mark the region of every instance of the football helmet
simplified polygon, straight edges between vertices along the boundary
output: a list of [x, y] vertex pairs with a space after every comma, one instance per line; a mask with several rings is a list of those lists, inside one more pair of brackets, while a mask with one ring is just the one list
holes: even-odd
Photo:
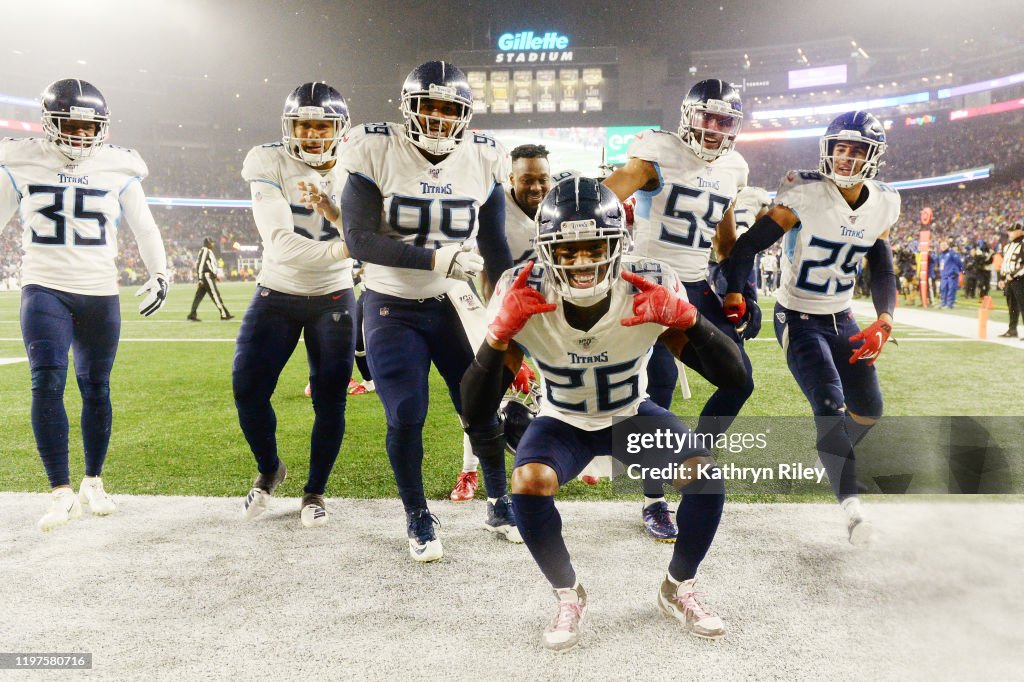
[[[819, 144], [819, 172], [840, 187], [850, 187], [876, 176], [879, 169], [883, 164], [881, 160], [887, 148], [886, 137], [883, 125], [876, 117], [865, 111], [854, 111], [839, 115], [829, 125]], [[847, 175], [836, 174], [834, 148], [837, 141], [860, 143], [866, 145], [866, 156], [858, 172]]]
[[[61, 153], [69, 159], [76, 160], [91, 156], [108, 136], [110, 114], [105, 98], [97, 88], [88, 82], [78, 79], [62, 79], [49, 84], [41, 95], [42, 109], [42, 126], [46, 139], [54, 144]], [[92, 135], [72, 135], [62, 131], [62, 122], [67, 120], [95, 122], [96, 126]]]
[[[629, 241], [623, 206], [614, 193], [595, 179], [578, 176], [571, 176], [557, 183], [549, 192], [538, 208], [535, 221], [536, 229], [535, 246], [546, 277], [550, 277], [556, 290], [564, 298], [578, 305], [585, 306], [593, 305], [604, 298], [619, 275], [621, 257]], [[561, 245], [605, 239], [606, 249], [603, 258], [582, 265], [560, 265], [554, 251]], [[593, 272], [593, 286], [585, 288], [573, 287], [572, 280], [588, 270]]]
[[[742, 125], [743, 116], [741, 98], [735, 89], [727, 82], [717, 79], [707, 79], [693, 85], [681, 103], [681, 116], [678, 132], [679, 136], [699, 158], [709, 162], [721, 157], [733, 149]], [[707, 147], [704, 141], [710, 141], [708, 137], [720, 136], [721, 140], [717, 147]]]
[[[415, 68], [407, 77], [402, 87], [400, 107], [409, 139], [417, 146], [431, 154], [443, 156], [452, 153], [461, 139], [473, 115], [473, 95], [465, 74], [452, 64], [442, 61], [429, 61]], [[454, 102], [459, 110], [456, 119], [420, 113], [421, 102], [427, 99]]]
[[526, 430], [539, 413], [541, 396], [539, 386], [536, 381], [530, 381], [530, 390], [526, 393], [520, 393], [510, 388], [500, 405], [498, 414], [505, 435], [507, 451], [514, 455], [517, 447]]
[[[351, 124], [348, 106], [344, 98], [335, 88], [320, 82], [309, 82], [301, 85], [294, 89], [285, 101], [281, 119], [282, 131], [282, 140], [289, 156], [310, 166], [318, 167], [337, 159], [340, 142], [349, 129]], [[332, 135], [322, 139], [325, 145], [320, 153], [306, 152], [301, 145], [303, 140], [294, 135], [294, 122], [311, 120], [326, 120], [332, 122], [334, 129]]]

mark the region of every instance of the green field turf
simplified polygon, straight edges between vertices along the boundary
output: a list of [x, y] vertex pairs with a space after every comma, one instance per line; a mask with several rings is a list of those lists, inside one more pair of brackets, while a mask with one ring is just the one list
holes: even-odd
[[[231, 393], [231, 362], [240, 321], [254, 286], [250, 283], [224, 283], [221, 290], [236, 320], [221, 322], [208, 300], [200, 309], [201, 324], [185, 321], [194, 289], [185, 283], [174, 287], [167, 305], [152, 319], [140, 318], [131, 290], [122, 291], [122, 339], [112, 377], [113, 435], [104, 477], [110, 489], [123, 494], [238, 495], [245, 493], [255, 472], [255, 464], [239, 429]], [[887, 349], [878, 365], [888, 415], [1019, 415], [1019, 381], [999, 380], [1004, 368], [1019, 368], [1024, 357], [1016, 349], [967, 341], [948, 340], [938, 333], [903, 327], [896, 334], [907, 342]], [[327, 490], [328, 496], [383, 497], [397, 494], [384, 449], [385, 424], [382, 408], [374, 394], [348, 398], [346, 439]], [[0, 448], [0, 491], [44, 491], [48, 486], [36, 452], [29, 419], [30, 387], [28, 364], [23, 362], [0, 366]], [[280, 453], [292, 472], [280, 494], [298, 497], [303, 484], [313, 412], [302, 392], [307, 380], [307, 362], [300, 348], [285, 369], [275, 397]], [[763, 302], [765, 323], [759, 339], [748, 344], [757, 387], [743, 415], [810, 415], [809, 407], [787, 368], [771, 328], [771, 302]], [[461, 430], [440, 378], [432, 373], [431, 404], [424, 435], [425, 453], [424, 475], [428, 498], [446, 498], [461, 464]], [[0, 294], [0, 358], [25, 357], [18, 322], [18, 293], [4, 292]], [[66, 400], [71, 426], [71, 469], [74, 483], [82, 475], [83, 461], [78, 421], [80, 401], [74, 379], [69, 377]], [[693, 398], [686, 402], [678, 395], [673, 409], [691, 424], [711, 391], [709, 385], [690, 371]], [[582, 499], [610, 498], [614, 495], [610, 484], [589, 487], [575, 482], [566, 487], [563, 497]]]

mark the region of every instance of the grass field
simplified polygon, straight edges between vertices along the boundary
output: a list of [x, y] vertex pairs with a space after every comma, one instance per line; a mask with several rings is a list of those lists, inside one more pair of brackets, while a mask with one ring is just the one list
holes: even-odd
[[[208, 301], [202, 305], [199, 325], [185, 320], [194, 289], [186, 283], [173, 288], [167, 305], [153, 318], [140, 318], [131, 290], [122, 291], [122, 339], [112, 377], [114, 427], [105, 476], [109, 489], [124, 494], [243, 495], [256, 469], [239, 427], [231, 394], [231, 365], [235, 338], [253, 284], [224, 283], [221, 290], [236, 320], [220, 322]], [[896, 337], [906, 342], [886, 351], [878, 365], [888, 415], [1019, 415], [1019, 381], [1002, 381], [1005, 368], [1020, 372], [1022, 356], [1017, 349], [952, 338], [933, 331], [898, 326]], [[348, 399], [346, 439], [326, 493], [332, 497], [394, 497], [394, 483], [383, 447], [385, 427], [382, 409], [375, 394]], [[29, 419], [30, 383], [27, 362], [0, 365], [0, 422], [3, 434], [0, 461], [0, 491], [42, 491], [48, 486], [36, 452]], [[284, 371], [275, 396], [280, 454], [294, 473], [282, 487], [283, 496], [299, 496], [303, 484], [313, 412], [302, 392], [307, 380], [307, 362], [300, 348]], [[765, 323], [759, 338], [748, 344], [757, 387], [742, 415], [810, 415], [809, 408], [787, 368], [771, 329], [771, 301], [763, 301]], [[424, 472], [427, 498], [446, 498], [461, 462], [461, 431], [440, 377], [432, 374], [430, 410], [424, 435], [426, 454]], [[18, 293], [4, 292], [0, 294], [0, 358], [25, 357], [18, 320]], [[78, 418], [81, 403], [72, 378], [65, 397], [71, 425], [72, 482], [80, 478], [83, 468]], [[691, 423], [712, 390], [691, 371], [692, 400], [685, 401], [678, 395], [673, 409]], [[615, 495], [609, 483], [592, 487], [572, 482], [562, 494], [564, 498], [603, 499]], [[967, 305], [950, 315], [971, 314]]]

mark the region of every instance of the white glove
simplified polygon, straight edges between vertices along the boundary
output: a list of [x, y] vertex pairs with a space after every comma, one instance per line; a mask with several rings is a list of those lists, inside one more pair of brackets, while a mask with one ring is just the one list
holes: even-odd
[[166, 299], [169, 288], [169, 282], [167, 276], [161, 273], [158, 273], [145, 283], [135, 294], [136, 297], [148, 293], [146, 297], [141, 303], [139, 307], [139, 313], [143, 316], [147, 317], [153, 314], [162, 307]]
[[435, 250], [434, 255], [433, 271], [447, 278], [465, 281], [469, 281], [483, 270], [484, 263], [483, 258], [478, 254], [472, 251], [470, 246], [465, 244], [451, 244]]

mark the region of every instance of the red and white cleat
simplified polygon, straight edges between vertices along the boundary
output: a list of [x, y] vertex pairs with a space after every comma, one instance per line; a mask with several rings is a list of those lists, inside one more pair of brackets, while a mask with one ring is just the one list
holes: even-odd
[[684, 625], [685, 629], [695, 636], [708, 639], [718, 639], [724, 636], [725, 632], [724, 624], [720, 617], [705, 608], [698, 600], [699, 593], [694, 590], [695, 578], [683, 581], [677, 585], [666, 576], [661, 586], [658, 598], [659, 607], [665, 615], [674, 618]]
[[472, 500], [479, 486], [478, 471], [472, 471], [470, 472], [460, 472], [458, 476], [457, 481], [450, 495], [451, 502], [463, 502]]

